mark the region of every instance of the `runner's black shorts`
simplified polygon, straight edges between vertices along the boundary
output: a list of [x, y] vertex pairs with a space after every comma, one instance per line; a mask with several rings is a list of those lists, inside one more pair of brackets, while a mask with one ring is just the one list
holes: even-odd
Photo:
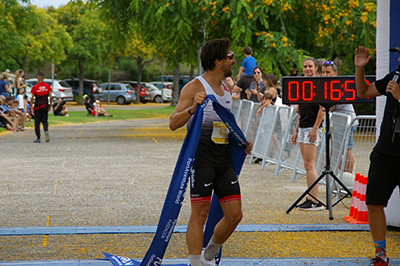
[[368, 177], [368, 182], [366, 196], [366, 205], [382, 205], [386, 207], [389, 200], [393, 191], [397, 185], [400, 185], [400, 168], [399, 157], [395, 157], [376, 151], [372, 151], [370, 158], [370, 165]]
[[239, 200], [241, 199], [240, 192], [240, 188], [238, 178], [230, 162], [228, 154], [226, 150], [226, 145], [215, 144], [211, 141], [205, 141], [201, 140], [199, 143], [192, 169], [190, 181], [191, 202], [193, 203], [210, 202], [213, 190], [221, 203], [230, 201]]

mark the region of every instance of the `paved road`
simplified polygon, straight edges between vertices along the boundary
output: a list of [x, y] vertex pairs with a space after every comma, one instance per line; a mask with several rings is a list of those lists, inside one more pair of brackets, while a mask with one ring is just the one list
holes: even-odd
[[[130, 225], [136, 226], [157, 224], [164, 200], [185, 133], [185, 128], [172, 133], [168, 128], [168, 119], [149, 119], [145, 120], [116, 121], [103, 123], [50, 127], [51, 142], [34, 144], [34, 133], [32, 129], [24, 132], [2, 134], [0, 139], [2, 170], [0, 174], [0, 227], [108, 226]], [[288, 215], [284, 212], [305, 189], [304, 176], [290, 184], [291, 171], [284, 171], [277, 178], [273, 174], [275, 167], [271, 165], [262, 170], [259, 165], [251, 164], [247, 160], [240, 178], [242, 189], [244, 218], [241, 224], [344, 224], [343, 216], [348, 215], [349, 198], [334, 208], [334, 221], [328, 220], [328, 211], [304, 213], [294, 210]], [[368, 232], [259, 232], [247, 233], [236, 232], [224, 249], [224, 256], [236, 258], [345, 257], [356, 258], [370, 256], [373, 252]], [[142, 258], [152, 239], [152, 234], [92, 234], [94, 235], [0, 236], [0, 261], [57, 260], [95, 259], [103, 257], [100, 251], [135, 258]], [[184, 234], [173, 234], [166, 258], [187, 258]], [[392, 257], [400, 257], [400, 247], [392, 245], [400, 240], [400, 233], [390, 232], [388, 239]], [[190, 205], [186, 198], [177, 225], [185, 225], [189, 219]], [[323, 198], [324, 186], [320, 189]]]

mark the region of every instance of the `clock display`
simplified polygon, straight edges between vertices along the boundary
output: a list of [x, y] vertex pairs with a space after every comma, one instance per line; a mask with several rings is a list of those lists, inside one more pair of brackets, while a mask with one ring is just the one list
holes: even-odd
[[[282, 77], [282, 88], [283, 104], [330, 104], [363, 103], [374, 103], [376, 98], [369, 98], [363, 99], [358, 97], [357, 94], [355, 84], [355, 76], [312, 77], [300, 76], [292, 77]], [[375, 76], [366, 76], [366, 82], [369, 84], [375, 81]]]

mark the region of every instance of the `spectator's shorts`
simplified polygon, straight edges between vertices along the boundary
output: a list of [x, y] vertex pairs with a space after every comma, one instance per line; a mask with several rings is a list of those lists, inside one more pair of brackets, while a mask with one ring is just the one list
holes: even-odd
[[318, 147], [321, 141], [322, 137], [322, 127], [318, 128], [317, 132], [317, 136], [316, 141], [312, 142], [309, 141], [309, 136], [308, 136], [312, 128], [313, 127], [309, 127], [307, 128], [299, 128], [297, 140], [297, 142], [301, 142], [304, 144], [312, 144]]

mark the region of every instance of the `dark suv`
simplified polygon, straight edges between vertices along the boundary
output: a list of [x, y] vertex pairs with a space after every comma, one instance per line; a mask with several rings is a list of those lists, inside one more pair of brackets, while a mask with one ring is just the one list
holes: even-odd
[[[181, 91], [184, 86], [185, 85], [191, 80], [190, 77], [191, 76], [186, 76], [182, 75], [180, 76], [179, 87], [179, 91]], [[173, 76], [171, 75], [164, 75], [164, 82], [173, 82]], [[162, 76], [160, 76], [155, 79], [152, 81], [156, 81], [161, 82], [162, 80]]]
[[[94, 80], [84, 79], [84, 88], [83, 95], [87, 94], [92, 100], [98, 99], [102, 101], [103, 101], [102, 87], [100, 86], [96, 80]], [[80, 94], [79, 93], [79, 79], [74, 78], [72, 79], [65, 79], [64, 81], [66, 82], [72, 87], [74, 96], [75, 97]]]

